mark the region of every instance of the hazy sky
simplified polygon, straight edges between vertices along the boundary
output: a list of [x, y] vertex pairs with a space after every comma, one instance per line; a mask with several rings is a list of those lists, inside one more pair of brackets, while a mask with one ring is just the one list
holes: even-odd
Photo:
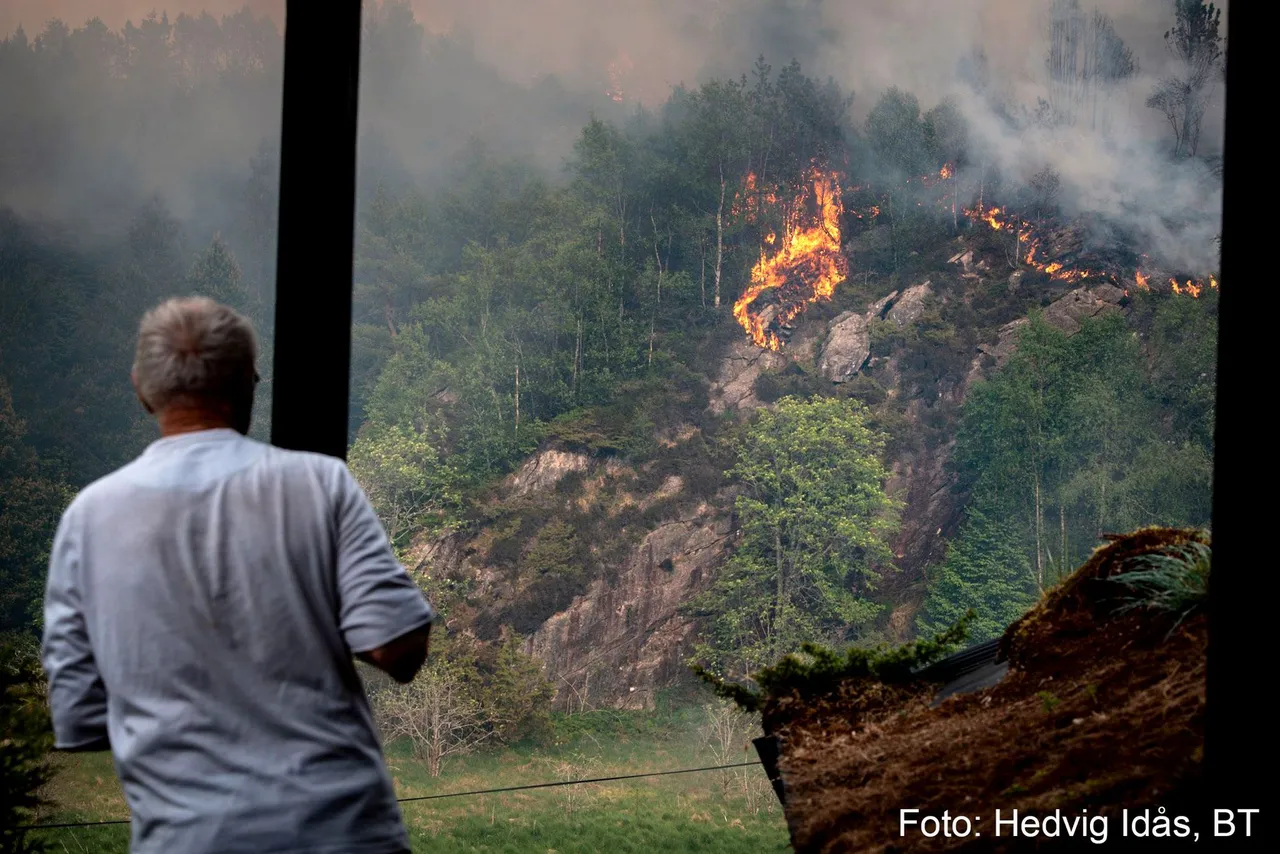
[[[764, 0], [412, 0], [416, 14], [434, 32], [468, 32], [478, 53], [515, 80], [529, 81], [555, 73], [571, 84], [607, 83], [610, 63], [625, 65], [624, 89], [649, 101], [661, 100], [674, 82], [691, 82], [709, 66], [739, 62], [771, 41], [781, 52], [798, 53], [803, 64], [832, 73], [856, 92], [875, 92], [892, 83], [917, 92], [925, 101], [944, 91], [954, 72], [955, 62], [976, 41], [984, 44], [992, 60], [1016, 88], [1043, 78], [1045, 0], [789, 0], [789, 12], [764, 14]], [[153, 11], [226, 13], [245, 6], [245, 0], [0, 0], [0, 32], [8, 33], [21, 23], [30, 34], [55, 15], [75, 26], [96, 15], [113, 29]], [[1173, 0], [1083, 0], [1085, 9], [1095, 5], [1112, 16], [1122, 37], [1136, 50], [1145, 70], [1158, 74], [1168, 58], [1161, 37], [1171, 18]], [[283, 20], [284, 0], [246, 0], [253, 10]], [[830, 29], [830, 36], [819, 46], [818, 27]], [[726, 61], [723, 53], [743, 53]]]
[[[572, 0], [412, 0], [417, 17], [434, 33], [450, 32], [467, 41], [477, 57], [508, 81], [527, 85], [554, 74], [570, 92], [602, 93], [619, 85], [627, 97], [655, 106], [679, 82], [696, 83], [710, 74], [741, 75], [763, 51], [775, 67], [797, 57], [810, 75], [831, 76], [854, 95], [855, 119], [865, 114], [885, 88], [893, 84], [917, 94], [926, 110], [946, 95], [958, 94], [970, 123], [1009, 177], [1025, 177], [1049, 163], [1062, 172], [1064, 201], [1075, 211], [1091, 210], [1141, 223], [1153, 247], [1189, 264], [1211, 263], [1220, 214], [1220, 194], [1189, 169], [1172, 172], [1158, 154], [1169, 133], [1163, 116], [1143, 105], [1147, 94], [1171, 66], [1162, 35], [1172, 22], [1174, 0], [1080, 0], [1085, 12], [1105, 11], [1140, 61], [1141, 71], [1115, 98], [1115, 131], [1107, 144], [1074, 127], [1047, 135], [1011, 130], [956, 87], [956, 62], [978, 44], [986, 51], [999, 87], [1012, 103], [1030, 106], [1045, 94], [1048, 0]], [[75, 27], [97, 15], [113, 30], [152, 11], [229, 13], [246, 5], [239, 0], [0, 0], [0, 32], [8, 33], [21, 23], [32, 36], [55, 15]], [[479, 79], [436, 77], [419, 85], [434, 87], [432, 124], [483, 135], [510, 112], [511, 104], [485, 100], [493, 89]], [[381, 113], [366, 103], [365, 124], [382, 130], [389, 146], [415, 171], [428, 171], [442, 154], [418, 140], [426, 117], [395, 107]], [[536, 112], [517, 121], [529, 135], [541, 161], [556, 164], [580, 123]], [[1222, 86], [1204, 120], [1201, 154], [1220, 150]], [[282, 21], [285, 0], [248, 0], [252, 9]], [[1167, 230], [1166, 218], [1191, 211], [1194, 233]], [[202, 163], [223, 152], [211, 141], [199, 154]], [[151, 163], [143, 166], [170, 193]]]

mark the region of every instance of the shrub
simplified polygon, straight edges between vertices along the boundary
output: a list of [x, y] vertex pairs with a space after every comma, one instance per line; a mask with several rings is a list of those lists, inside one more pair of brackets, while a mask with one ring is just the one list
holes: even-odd
[[969, 612], [948, 629], [927, 640], [919, 640], [894, 648], [885, 647], [869, 648], [852, 647], [842, 654], [812, 643], [802, 644], [803, 655], [788, 654], [775, 665], [765, 668], [752, 675], [760, 690], [754, 691], [741, 684], [731, 683], [698, 666], [693, 668], [696, 675], [711, 686], [717, 695], [733, 701], [746, 712], [760, 711], [766, 700], [794, 694], [809, 699], [833, 693], [844, 683], [853, 680], [869, 680], [887, 684], [904, 684], [916, 681], [918, 671], [943, 657], [965, 639], [973, 614]]
[[52, 776], [48, 756], [54, 744], [44, 693], [44, 680], [32, 639], [0, 635], [0, 853], [19, 854], [46, 850], [44, 844], [18, 828], [31, 821], [34, 810], [43, 803], [38, 791]]

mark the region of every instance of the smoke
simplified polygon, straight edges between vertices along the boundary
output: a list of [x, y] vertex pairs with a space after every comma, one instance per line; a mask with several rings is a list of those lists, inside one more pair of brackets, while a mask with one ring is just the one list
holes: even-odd
[[[861, 119], [889, 85], [914, 92], [926, 108], [946, 97], [956, 98], [979, 145], [1007, 176], [1024, 177], [1049, 165], [1061, 175], [1064, 201], [1074, 213], [1094, 212], [1125, 221], [1173, 265], [1199, 270], [1217, 267], [1212, 238], [1220, 226], [1220, 191], [1195, 168], [1173, 169], [1158, 155], [1170, 145], [1163, 117], [1144, 106], [1145, 96], [1172, 65], [1162, 37], [1173, 18], [1173, 0], [1081, 0], [1087, 13], [1095, 5], [1113, 19], [1116, 32], [1134, 52], [1141, 70], [1111, 97], [1112, 125], [1106, 139], [1079, 124], [1051, 130], [1013, 126], [992, 102], [957, 82], [957, 64], [978, 47], [987, 55], [999, 104], [1032, 107], [1047, 94], [1047, 0], [860, 0], [856, 3], [812, 0], [411, 0], [415, 17], [425, 30], [421, 44], [402, 26], [387, 27], [378, 43], [365, 46], [366, 83], [362, 95], [362, 185], [429, 180], [477, 139], [504, 153], [519, 153], [556, 172], [589, 111], [622, 122], [639, 103], [652, 108], [666, 99], [673, 85], [747, 73], [761, 54], [775, 69], [797, 58], [810, 75], [829, 76], [855, 94], [853, 119]], [[48, 133], [40, 143], [0, 142], [0, 204], [56, 212], [119, 209], [118, 194], [162, 192], [178, 214], [212, 220], [228, 185], [226, 175], [243, 175], [259, 143], [278, 134], [278, 102], [263, 93], [237, 101], [228, 93], [189, 116], [151, 115], [172, 125], [163, 132], [138, 130], [85, 102], [13, 105], [23, 98], [21, 80], [0, 81], [0, 115], [10, 127], [42, 126]], [[76, 27], [93, 15], [114, 30], [151, 12], [230, 14], [246, 5], [282, 25], [283, 0], [8, 0], [0, 6], [0, 34], [24, 25], [30, 39], [54, 16]], [[1221, 149], [1222, 86], [1204, 119], [1200, 154]], [[379, 75], [380, 52], [419, 51], [406, 76]], [[40, 152], [47, 169], [27, 169], [24, 155], [49, 144], [62, 154]], [[373, 22], [395, 13], [368, 0], [365, 17]]]

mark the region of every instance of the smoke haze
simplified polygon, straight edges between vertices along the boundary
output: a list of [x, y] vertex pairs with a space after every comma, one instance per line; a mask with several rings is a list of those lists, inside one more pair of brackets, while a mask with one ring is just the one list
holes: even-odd
[[[1046, 94], [1047, 0], [866, 0], [845, 3], [817, 0], [655, 0], [645, 3], [593, 0], [413, 0], [413, 12], [426, 29], [424, 58], [411, 80], [366, 81], [362, 104], [362, 188], [379, 181], [428, 180], [477, 137], [496, 150], [523, 153], [545, 168], [556, 171], [590, 111], [620, 122], [639, 104], [655, 108], [678, 83], [695, 84], [713, 76], [740, 76], [762, 54], [776, 68], [796, 58], [811, 76], [830, 77], [854, 95], [854, 119], [861, 119], [890, 85], [916, 93], [925, 109], [948, 96], [956, 98], [976, 138], [988, 147], [1006, 175], [1023, 178], [1050, 164], [1063, 176], [1063, 202], [1074, 212], [1093, 211], [1121, 219], [1144, 234], [1168, 263], [1190, 269], [1215, 269], [1221, 198], [1218, 186], [1197, 169], [1174, 170], [1157, 158], [1169, 144], [1165, 119], [1143, 101], [1172, 63], [1161, 36], [1173, 21], [1173, 0], [1082, 0], [1086, 14], [1096, 7], [1110, 16], [1141, 67], [1112, 97], [1113, 125], [1108, 143], [1083, 130], [1017, 130], [957, 80], [957, 64], [979, 46], [989, 59], [993, 83], [1003, 103], [1031, 107]], [[163, 131], [126, 129], [89, 104], [13, 105], [21, 94], [5, 81], [0, 118], [34, 113], [59, 132], [61, 155], [35, 171], [25, 165], [19, 142], [0, 143], [0, 204], [50, 215], [112, 209], [128, 186], [133, 195], [161, 191], [179, 215], [197, 217], [226, 182], [220, 176], [243, 173], [260, 142], [278, 135], [278, 102], [261, 96], [238, 101], [226, 96]], [[173, 21], [179, 13], [228, 15], [246, 6], [282, 25], [284, 0], [187, 0], [156, 3], [133, 0], [6, 0], [0, 8], [0, 32], [11, 33], [21, 24], [31, 39], [55, 16], [76, 28], [95, 15], [113, 30], [162, 8]], [[1221, 149], [1221, 85], [1205, 117], [1200, 154]], [[405, 33], [390, 33], [365, 49], [366, 78], [383, 50], [417, 50]], [[366, 2], [369, 20], [389, 14]]]

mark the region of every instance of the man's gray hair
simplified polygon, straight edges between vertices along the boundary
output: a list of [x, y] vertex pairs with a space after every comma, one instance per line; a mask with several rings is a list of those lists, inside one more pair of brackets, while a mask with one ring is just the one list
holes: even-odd
[[232, 402], [252, 388], [257, 352], [257, 340], [251, 322], [233, 309], [205, 297], [172, 298], [148, 312], [141, 320], [133, 369], [136, 384], [143, 399], [157, 412], [180, 400], [218, 400]]

